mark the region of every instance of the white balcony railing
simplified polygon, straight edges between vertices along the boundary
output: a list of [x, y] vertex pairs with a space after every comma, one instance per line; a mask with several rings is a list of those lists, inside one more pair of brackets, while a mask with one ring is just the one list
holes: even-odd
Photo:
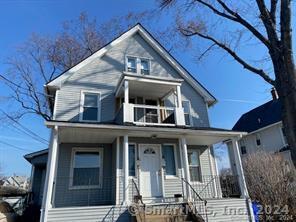
[[179, 125], [183, 125], [184, 119], [184, 115], [183, 108], [181, 109], [174, 107], [155, 106], [138, 104], [125, 104], [124, 102], [123, 107], [123, 122], [129, 122], [140, 125], [165, 125], [170, 126]]

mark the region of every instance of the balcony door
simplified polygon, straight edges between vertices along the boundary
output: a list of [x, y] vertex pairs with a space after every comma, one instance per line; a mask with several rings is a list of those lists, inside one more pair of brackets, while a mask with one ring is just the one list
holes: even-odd
[[[155, 109], [146, 108], [145, 111], [145, 122], [148, 123], [158, 123], [158, 111], [155, 107]], [[157, 104], [157, 100], [151, 99], [145, 99], [145, 105], [153, 106], [157, 107], [158, 103]]]
[[140, 168], [140, 173], [139, 177], [140, 181], [140, 192], [143, 197], [143, 198], [160, 197], [162, 196], [162, 191], [161, 164], [160, 145], [158, 144], [139, 144], [139, 148]]

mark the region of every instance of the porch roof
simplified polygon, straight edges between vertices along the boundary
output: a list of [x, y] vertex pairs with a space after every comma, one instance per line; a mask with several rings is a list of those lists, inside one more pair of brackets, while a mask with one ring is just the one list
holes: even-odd
[[46, 126], [51, 127], [57, 126], [62, 130], [61, 135], [65, 143], [66, 142], [75, 142], [112, 143], [116, 137], [126, 135], [133, 137], [167, 138], [180, 138], [185, 137], [188, 145], [211, 145], [236, 137], [241, 137], [247, 133], [224, 129], [207, 127], [182, 127], [146, 126], [124, 125], [120, 125], [113, 123], [99, 123], [77, 122], [55, 121], [51, 121], [46, 121]]
[[123, 95], [124, 91], [123, 85], [125, 80], [129, 81], [129, 92], [131, 96], [148, 96], [156, 98], [161, 98], [165, 96], [171, 92], [175, 90], [177, 85], [181, 85], [183, 81], [183, 79], [179, 79], [166, 77], [160, 77], [156, 76], [144, 75], [134, 74], [126, 72], [123, 72], [122, 76], [121, 77], [115, 90], [115, 96], [118, 97]]

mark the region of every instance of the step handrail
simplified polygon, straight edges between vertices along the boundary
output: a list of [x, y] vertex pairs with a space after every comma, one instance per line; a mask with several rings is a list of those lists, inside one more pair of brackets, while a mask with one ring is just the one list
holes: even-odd
[[[138, 190], [138, 186], [134, 180], [133, 178], [132, 180], [133, 185], [134, 184], [137, 194], [140, 198], [141, 195], [140, 194], [139, 188]], [[140, 199], [141, 204], [145, 205], [141, 197]]]
[[184, 181], [188, 186], [189, 184], [189, 186], [194, 193], [199, 199], [201, 201], [207, 201], [202, 198], [201, 197], [195, 190], [191, 184], [186, 180], [183, 178], [181, 178], [183, 182]]

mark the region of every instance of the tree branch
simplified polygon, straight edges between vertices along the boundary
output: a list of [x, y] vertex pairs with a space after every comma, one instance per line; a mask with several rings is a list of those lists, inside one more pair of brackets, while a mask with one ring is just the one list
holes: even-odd
[[256, 68], [249, 64], [243, 59], [239, 56], [229, 47], [226, 44], [222, 43], [216, 39], [208, 35], [203, 34], [197, 30], [183, 29], [179, 27], [180, 30], [183, 35], [188, 36], [194, 36], [196, 35], [204, 39], [208, 40], [212, 42], [218, 46], [229, 54], [240, 64], [246, 69], [262, 77], [264, 80], [272, 85], [275, 85], [275, 80], [271, 79], [268, 75], [268, 74], [264, 72], [264, 70]]
[[270, 16], [274, 24], [276, 24], [276, 12], [278, 0], [270, 0]]
[[272, 49], [274, 50], [275, 49], [279, 50], [278, 45], [278, 37], [276, 31], [276, 24], [274, 24], [272, 19], [271, 15], [266, 7], [264, 0], [256, 0], [259, 10], [261, 14], [260, 18], [262, 21], [267, 33], [268, 37], [271, 42], [272, 46], [273, 45]]
[[245, 27], [248, 30], [258, 39], [269, 49], [271, 47], [269, 42], [267, 38], [266, 38], [253, 26], [246, 20], [239, 15], [239, 14], [228, 7], [223, 1], [219, 0], [217, 0], [218, 2], [222, 7], [228, 14], [225, 13], [220, 11], [212, 5], [202, 0], [194, 0], [197, 2], [201, 4], [211, 10], [217, 15], [232, 21], [239, 23]]

